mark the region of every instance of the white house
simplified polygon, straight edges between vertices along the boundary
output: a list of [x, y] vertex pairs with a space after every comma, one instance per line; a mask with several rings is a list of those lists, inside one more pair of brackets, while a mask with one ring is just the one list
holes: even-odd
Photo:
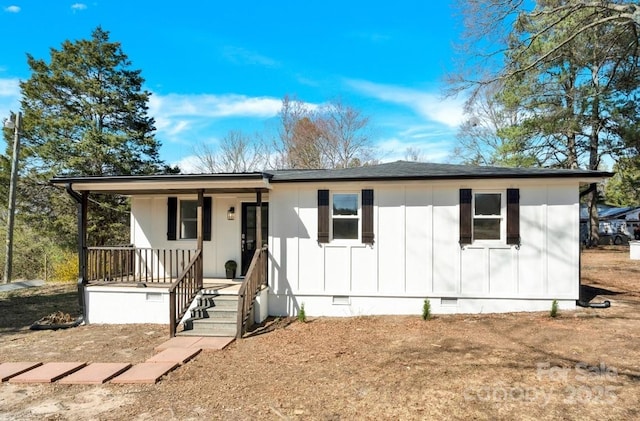
[[[55, 178], [53, 184], [62, 184], [78, 200], [81, 260], [80, 291], [87, 321], [139, 322], [144, 311], [160, 316], [143, 320], [167, 323], [185, 311], [169, 313], [169, 285], [175, 285], [188, 262], [202, 259], [191, 278], [201, 278], [190, 291], [188, 300], [202, 288], [202, 280], [225, 278], [225, 261], [236, 260], [246, 285], [251, 261], [262, 252], [265, 272], [258, 282], [265, 285], [247, 290], [259, 292], [261, 318], [268, 315], [296, 315], [303, 303], [308, 316], [334, 316], [420, 314], [425, 298], [429, 299], [433, 313], [474, 313], [548, 310], [555, 299], [563, 309], [573, 309], [579, 296], [579, 186], [600, 181], [610, 173], [578, 170], [475, 167], [398, 161], [374, 166], [334, 170], [283, 170], [258, 173]], [[123, 194], [131, 197], [131, 247], [101, 251], [86, 247], [86, 204], [90, 192]], [[97, 269], [101, 253], [110, 253], [109, 261], [120, 260], [119, 267], [112, 266], [112, 276]], [[134, 266], [145, 266], [147, 281], [142, 280]], [[179, 257], [178, 250], [191, 250], [197, 257]], [[143, 297], [136, 303], [129, 298], [136, 293]], [[130, 315], [122, 307], [137, 307]], [[152, 288], [135, 288], [142, 283]]]

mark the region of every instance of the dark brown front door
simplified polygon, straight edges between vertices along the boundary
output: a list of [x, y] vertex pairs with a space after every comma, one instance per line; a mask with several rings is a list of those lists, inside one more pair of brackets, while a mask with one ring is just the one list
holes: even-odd
[[[241, 275], [245, 276], [248, 269], [256, 249], [256, 239], [257, 235], [256, 218], [257, 203], [242, 203], [242, 212], [241, 221], [242, 229], [241, 246], [242, 248]], [[262, 204], [262, 245], [266, 245], [268, 237], [268, 203], [264, 202]]]

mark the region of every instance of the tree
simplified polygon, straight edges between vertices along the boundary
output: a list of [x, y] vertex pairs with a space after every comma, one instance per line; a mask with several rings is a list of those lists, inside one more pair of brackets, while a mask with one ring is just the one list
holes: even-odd
[[[26, 179], [23, 185], [24, 214], [38, 220], [44, 215], [50, 215], [45, 224], [51, 233], [59, 232], [56, 224], [74, 207], [69, 198], [58, 199], [64, 193], [51, 189], [46, 182], [51, 176], [114, 175], [148, 174], [175, 170], [162, 165], [158, 153], [160, 144], [154, 137], [154, 120], [146, 114], [150, 93], [142, 89], [143, 80], [140, 70], [130, 70], [131, 63], [117, 42], [110, 42], [108, 32], [98, 26], [88, 40], [65, 41], [60, 49], [51, 49], [49, 62], [26, 55], [32, 74], [28, 80], [21, 82], [22, 104], [24, 115], [23, 137], [25, 148], [30, 154], [26, 167]], [[128, 222], [128, 203], [123, 197], [93, 197], [89, 225], [90, 241], [96, 244], [103, 244], [109, 241], [126, 241]]]
[[222, 140], [217, 150], [206, 144], [201, 144], [196, 147], [196, 154], [197, 160], [196, 169], [201, 172], [206, 173], [230, 173], [260, 171], [264, 170], [268, 166], [269, 157], [265, 144], [256, 137], [252, 140], [240, 131], [230, 131]]
[[369, 123], [369, 118], [363, 115], [361, 111], [338, 100], [334, 100], [320, 109], [320, 118], [317, 124], [321, 132], [319, 148], [326, 168], [345, 168], [357, 166], [371, 159], [372, 155], [371, 143], [366, 129]]
[[465, 105], [466, 120], [461, 124], [457, 134], [457, 144], [453, 152], [452, 160], [466, 164], [475, 165], [507, 166], [526, 167], [541, 165], [540, 158], [536, 154], [537, 149], [530, 145], [522, 145], [523, 142], [528, 142], [525, 136], [506, 136], [505, 131], [520, 126], [518, 113], [508, 109], [500, 103], [498, 83], [494, 83], [486, 86]]
[[275, 142], [275, 149], [277, 153], [274, 165], [278, 168], [301, 168], [305, 169], [320, 168], [344, 168], [363, 165], [372, 159], [372, 149], [367, 131], [369, 124], [369, 118], [365, 116], [358, 110], [337, 100], [319, 107], [311, 107], [296, 99], [285, 95], [280, 113], [280, 120], [279, 135]]
[[[548, 0], [538, 1], [533, 9], [525, 9], [529, 2], [510, 0], [495, 0], [488, 2], [470, 0], [462, 2], [466, 7], [467, 47], [473, 45], [486, 47], [475, 56], [474, 64], [490, 64], [480, 78], [469, 78], [462, 73], [451, 79], [456, 90], [471, 88], [471, 104], [485, 87], [499, 82], [502, 91], [496, 96], [501, 106], [520, 117], [518, 123], [500, 131], [501, 136], [524, 151], [533, 151], [542, 165], [572, 168], [580, 167], [598, 169], [605, 155], [617, 159], [629, 149], [628, 140], [619, 135], [626, 130], [620, 125], [640, 117], [639, 113], [627, 115], [626, 120], [617, 118], [616, 109], [631, 109], [627, 105], [635, 99], [640, 85], [638, 24], [639, 6], [625, 2]], [[591, 238], [597, 242], [598, 230], [596, 203], [598, 193], [594, 190], [588, 197], [591, 219]], [[493, 34], [489, 41], [478, 37]], [[498, 67], [495, 59], [504, 60]]]
[[413, 146], [410, 146], [405, 149], [404, 159], [408, 161], [419, 162], [423, 161], [424, 159], [421, 149]]
[[605, 195], [607, 203], [615, 206], [619, 206], [623, 207], [628, 206], [632, 207], [636, 206], [640, 206], [640, 158], [636, 156], [632, 158], [622, 158], [616, 163], [613, 169], [615, 173], [613, 177], [607, 182], [605, 190]]
[[447, 76], [453, 92], [458, 92], [470, 89], [474, 90], [479, 86], [504, 78], [503, 68], [504, 60], [504, 53], [509, 51], [508, 43], [512, 35], [512, 29], [518, 24], [526, 21], [546, 20], [549, 24], [519, 38], [525, 48], [531, 47], [541, 37], [560, 24], [569, 23], [572, 28], [547, 46], [544, 51], [537, 55], [535, 60], [517, 70], [518, 73], [526, 72], [552, 57], [559, 49], [572, 46], [578, 36], [600, 26], [615, 26], [621, 31], [636, 31], [640, 25], [640, 5], [628, 1], [596, 0], [541, 1], [531, 2], [523, 0], [457, 0], [457, 9], [464, 25], [461, 43], [456, 46], [463, 60], [458, 67], [461, 71]]
[[318, 124], [318, 120], [313, 114], [309, 114], [295, 121], [292, 132], [288, 154], [288, 158], [293, 168], [323, 168], [321, 145], [323, 133]]

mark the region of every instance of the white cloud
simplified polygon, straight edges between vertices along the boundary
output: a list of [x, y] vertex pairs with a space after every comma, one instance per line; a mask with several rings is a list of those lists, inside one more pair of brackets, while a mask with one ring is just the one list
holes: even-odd
[[180, 169], [182, 174], [195, 174], [203, 172], [198, 169], [199, 162], [200, 162], [197, 156], [193, 155], [189, 155], [182, 158], [178, 162], [173, 162], [169, 165], [175, 166], [176, 164]]
[[0, 79], [0, 97], [13, 97], [17, 98], [20, 93], [19, 83], [19, 79]]
[[435, 94], [415, 89], [390, 85], [379, 84], [367, 81], [350, 79], [345, 82], [352, 88], [362, 94], [384, 101], [405, 106], [410, 108], [427, 120], [440, 123], [452, 128], [459, 126], [463, 119], [463, 101], [456, 99], [447, 99]]
[[18, 6], [16, 5], [13, 5], [6, 7], [4, 10], [9, 13], [19, 13], [21, 10], [22, 9]]
[[165, 118], [182, 116], [216, 118], [233, 117], [246, 117], [267, 118], [277, 115], [281, 107], [281, 99], [266, 97], [248, 97], [244, 95], [231, 94], [223, 95], [200, 94], [194, 95], [168, 94], [170, 95], [152, 95], [149, 102], [149, 111], [151, 115]]
[[232, 128], [249, 131], [278, 114], [281, 107], [281, 99], [271, 97], [252, 97], [235, 94], [218, 95], [210, 94], [197, 94], [193, 95], [175, 94], [162, 95], [155, 94], [150, 97], [148, 114], [155, 119], [155, 125], [158, 135], [161, 140], [185, 146], [195, 144], [221, 135]]
[[376, 142], [376, 149], [382, 162], [390, 162], [407, 159], [405, 155], [408, 148], [420, 151], [420, 157], [422, 161], [427, 162], [441, 163], [447, 161], [451, 153], [449, 141], [441, 139], [437, 140], [432, 139], [426, 140], [408, 140], [403, 138], [391, 137], [393, 138], [382, 139]]
[[0, 79], [0, 123], [9, 116], [11, 111], [17, 112], [20, 107], [19, 98], [20, 96], [19, 79]]
[[231, 62], [235, 64], [241, 64], [258, 65], [268, 67], [279, 67], [280, 63], [276, 60], [253, 51], [248, 50], [241, 47], [233, 46], [226, 46], [222, 48], [222, 54]]
[[87, 9], [87, 5], [82, 3], [76, 3], [72, 5], [71, 4], [71, 9], [73, 9], [75, 11], [83, 10]]
[[373, 43], [379, 43], [386, 42], [392, 39], [390, 35], [378, 32], [364, 32], [352, 32], [350, 35], [351, 37], [364, 40]]

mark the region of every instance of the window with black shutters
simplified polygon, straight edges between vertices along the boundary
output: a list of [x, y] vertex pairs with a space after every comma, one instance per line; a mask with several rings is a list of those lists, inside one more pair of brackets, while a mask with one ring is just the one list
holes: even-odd
[[460, 202], [459, 241], [461, 245], [486, 242], [500, 242], [511, 245], [520, 245], [519, 189], [508, 189], [500, 191], [460, 189]]
[[359, 192], [349, 192], [341, 191], [331, 192], [327, 190], [318, 190], [318, 243], [329, 243], [330, 241], [359, 240], [364, 244], [374, 244], [374, 191], [370, 189], [365, 189]]

